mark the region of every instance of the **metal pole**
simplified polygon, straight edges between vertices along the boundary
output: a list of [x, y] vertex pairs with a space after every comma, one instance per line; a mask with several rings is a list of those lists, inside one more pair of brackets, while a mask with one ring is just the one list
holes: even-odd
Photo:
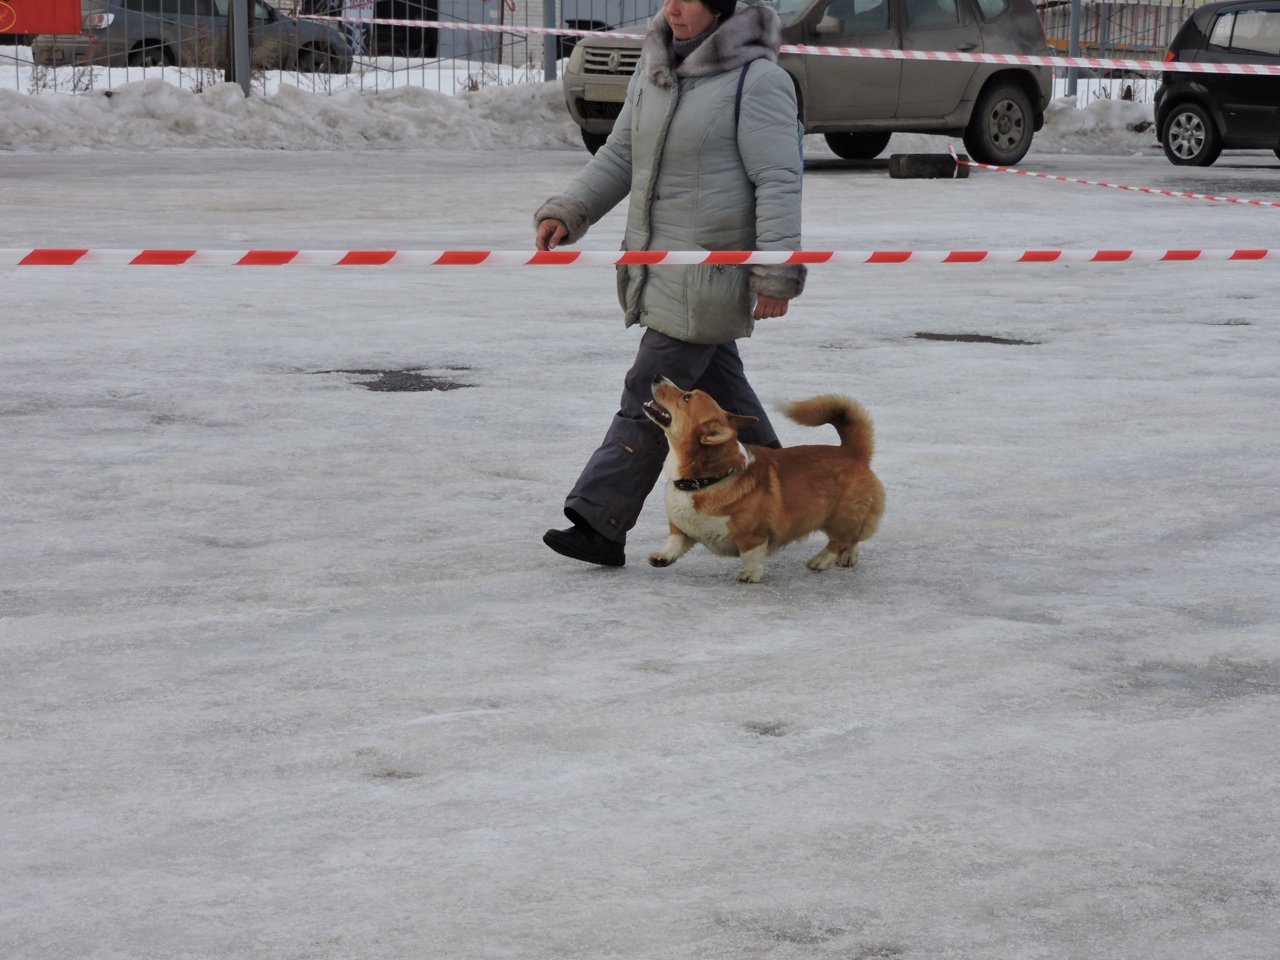
[[[1066, 40], [1066, 56], [1080, 56], [1080, 0], [1071, 0], [1071, 22], [1068, 28], [1068, 40]], [[1075, 83], [1080, 74], [1079, 68], [1069, 66], [1066, 70], [1066, 96], [1075, 97]]]
[[[560, 38], [553, 35], [545, 35], [543, 42], [544, 72], [545, 81], [553, 81], [557, 79], [557, 52]], [[556, 16], [556, 0], [543, 0], [543, 27], [553, 29], [557, 27]]]
[[246, 98], [250, 95], [250, 53], [249, 38], [250, 16], [249, 0], [229, 0], [228, 9], [228, 29], [226, 82], [239, 84]]

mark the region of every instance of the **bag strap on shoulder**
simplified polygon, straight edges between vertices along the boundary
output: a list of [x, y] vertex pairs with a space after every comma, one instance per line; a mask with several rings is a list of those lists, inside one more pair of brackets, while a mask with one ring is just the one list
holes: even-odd
[[750, 61], [742, 67], [740, 74], [736, 92], [734, 118], [735, 128], [738, 126], [741, 109], [741, 104], [744, 85], [747, 73], [754, 61]]

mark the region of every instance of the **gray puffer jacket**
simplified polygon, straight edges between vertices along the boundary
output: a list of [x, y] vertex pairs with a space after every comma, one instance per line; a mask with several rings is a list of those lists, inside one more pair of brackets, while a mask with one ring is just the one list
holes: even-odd
[[[624, 250], [800, 250], [802, 164], [793, 83], [776, 62], [781, 35], [780, 18], [770, 6], [752, 5], [740, 9], [676, 67], [671, 30], [661, 12], [652, 20], [625, 104], [608, 140], [564, 194], [550, 199], [535, 213], [535, 224], [552, 217], [567, 224], [571, 244], [630, 193]], [[752, 334], [755, 293], [790, 299], [803, 290], [806, 268], [801, 265], [763, 266], [619, 266], [619, 295], [627, 326], [638, 323], [689, 343], [720, 343]], [[734, 113], [740, 74], [748, 63], [738, 116]]]

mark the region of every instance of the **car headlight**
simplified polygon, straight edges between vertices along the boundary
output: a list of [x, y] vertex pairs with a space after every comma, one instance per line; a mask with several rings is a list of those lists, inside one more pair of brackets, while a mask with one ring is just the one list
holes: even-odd
[[569, 58], [566, 72], [581, 73], [584, 59], [584, 51], [581, 42], [574, 45]]
[[104, 29], [111, 25], [114, 19], [114, 14], [109, 12], [91, 14], [83, 18], [82, 24], [83, 30], [99, 30]]

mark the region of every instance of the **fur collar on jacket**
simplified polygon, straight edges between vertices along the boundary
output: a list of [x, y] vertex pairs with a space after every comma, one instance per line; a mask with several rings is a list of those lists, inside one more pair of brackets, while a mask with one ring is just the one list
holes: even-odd
[[[773, 7], [762, 4], [753, 4], [740, 9], [717, 29], [673, 71], [681, 76], [708, 76], [738, 69], [750, 61], [765, 59], [776, 63], [781, 39], [781, 19]], [[642, 55], [647, 79], [656, 85], [665, 86], [671, 83], [674, 63], [673, 32], [660, 11], [652, 20], [642, 48]]]

